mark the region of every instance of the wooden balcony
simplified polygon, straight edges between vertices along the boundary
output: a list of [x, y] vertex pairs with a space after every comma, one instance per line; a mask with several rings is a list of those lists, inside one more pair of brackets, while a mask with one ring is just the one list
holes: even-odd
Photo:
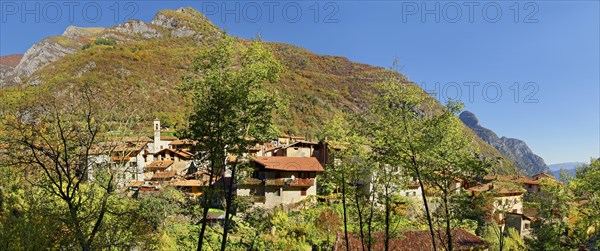
[[315, 185], [314, 178], [295, 178], [293, 182], [289, 183], [291, 179], [287, 178], [280, 178], [278, 179], [266, 179], [265, 181], [265, 185], [268, 186], [283, 186], [304, 187], [309, 187]]
[[131, 158], [130, 156], [113, 156], [112, 159], [113, 162], [129, 162]]

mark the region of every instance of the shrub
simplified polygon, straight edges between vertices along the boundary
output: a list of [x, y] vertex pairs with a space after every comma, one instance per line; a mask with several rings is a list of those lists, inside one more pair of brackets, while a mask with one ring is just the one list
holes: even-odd
[[98, 45], [116, 45], [116, 41], [113, 39], [112, 39], [98, 38], [100, 39], [96, 39], [95, 44]]

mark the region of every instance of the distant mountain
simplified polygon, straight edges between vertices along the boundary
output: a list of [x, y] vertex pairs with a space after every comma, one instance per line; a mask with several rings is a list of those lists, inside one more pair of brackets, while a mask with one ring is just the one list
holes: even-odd
[[575, 176], [577, 171], [577, 167], [582, 166], [580, 165], [584, 165], [587, 163], [579, 162], [567, 162], [565, 163], [561, 163], [548, 165], [550, 172], [556, 179], [560, 179], [560, 170], [562, 169], [566, 171], [569, 175], [574, 176]]
[[23, 57], [23, 55], [21, 54], [14, 54], [12, 55], [0, 56], [0, 87], [2, 86], [4, 81], [3, 80], [5, 79], [15, 71], [15, 69]]
[[579, 166], [587, 164], [583, 162], [565, 162], [567, 163], [562, 163], [552, 164], [548, 165], [549, 170], [552, 171], [557, 171], [561, 169], [561, 168], [566, 170], [570, 169], [574, 169]]
[[533, 153], [526, 143], [518, 139], [503, 137], [499, 137], [491, 130], [480, 125], [476, 115], [468, 111], [465, 111], [460, 114], [460, 118], [463, 122], [466, 125], [470, 128], [483, 140], [495, 148], [514, 162], [517, 167], [524, 173], [529, 176], [544, 172], [548, 172], [549, 168], [541, 157]]
[[13, 55], [0, 56], [0, 65], [3, 65], [11, 67], [15, 67], [18, 65], [21, 60], [23, 56], [23, 54], [11, 54]]

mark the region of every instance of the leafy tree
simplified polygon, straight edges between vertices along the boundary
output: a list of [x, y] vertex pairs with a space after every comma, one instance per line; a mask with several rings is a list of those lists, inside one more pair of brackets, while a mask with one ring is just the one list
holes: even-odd
[[327, 241], [325, 246], [330, 247], [330, 237], [331, 235], [335, 235], [340, 224], [340, 221], [338, 216], [333, 210], [329, 209], [324, 209], [320, 214], [315, 223], [316, 227], [321, 231], [327, 236]]
[[[521, 251], [528, 250], [528, 246], [526, 244], [524, 240], [516, 229], [512, 228], [501, 228], [494, 220], [491, 223], [487, 225], [483, 232], [482, 236], [490, 245], [490, 250], [498, 250]], [[501, 238], [498, 237], [501, 236]]]
[[[462, 107], [460, 103], [450, 102], [446, 108], [440, 107], [420, 89], [413, 85], [399, 82], [393, 78], [378, 85], [376, 91], [375, 103], [368, 115], [372, 130], [373, 152], [379, 157], [379, 161], [384, 165], [383, 172], [389, 167], [401, 167], [408, 172], [408, 177], [414, 177], [422, 191], [422, 199], [434, 249], [437, 249], [434, 222], [429, 195], [438, 193], [436, 197], [441, 198], [441, 215], [445, 224], [446, 236], [444, 244], [448, 250], [452, 250], [451, 222], [455, 211], [459, 210], [456, 205], [452, 205], [451, 200], [457, 193], [453, 185], [456, 179], [465, 180], [469, 177], [485, 172], [485, 166], [469, 146], [471, 139], [464, 136], [463, 128], [455, 115]], [[394, 178], [398, 175], [387, 175]]]
[[600, 249], [600, 230], [600, 215], [597, 213], [600, 212], [600, 159], [592, 159], [590, 164], [579, 167], [575, 178], [569, 183], [569, 187], [574, 192], [577, 203], [576, 211], [580, 230], [579, 230], [583, 245], [591, 246], [592, 249]]
[[534, 238], [531, 241], [530, 245], [533, 250], [561, 250], [566, 249], [571, 245], [568, 236], [569, 220], [573, 203], [573, 195], [566, 186], [553, 180], [545, 178], [540, 182], [541, 190], [540, 195], [533, 197], [532, 204], [537, 211], [537, 217], [540, 218], [532, 223], [532, 230]]
[[[210, 163], [210, 182], [208, 198], [215, 189], [213, 179], [224, 173], [227, 168], [231, 173], [230, 182], [221, 182], [225, 195], [225, 219], [221, 249], [225, 249], [228, 235], [231, 225], [231, 213], [236, 210], [232, 207], [235, 203], [234, 191], [239, 165], [243, 165], [242, 158], [249, 148], [254, 146], [259, 142], [264, 142], [274, 135], [273, 115], [277, 106], [277, 95], [265, 89], [264, 83], [278, 81], [281, 66], [269, 51], [263, 47], [259, 41], [254, 41], [245, 48], [236, 48], [232, 38], [225, 36], [219, 44], [203, 52], [195, 59], [191, 73], [196, 75], [185, 78], [183, 89], [193, 92], [194, 110], [190, 118], [189, 134], [204, 146], [203, 158]], [[198, 250], [202, 250], [202, 246], [207, 222], [203, 221], [198, 242]], [[208, 199], [204, 199], [204, 220], [208, 213]], [[232, 161], [225, 161], [230, 156]], [[238, 56], [236, 49], [241, 50]]]
[[[130, 215], [133, 205], [117, 192], [115, 170], [113, 165], [106, 161], [92, 161], [95, 152], [107, 153], [112, 150], [98, 147], [107, 124], [106, 117], [100, 114], [101, 100], [95, 97], [95, 90], [88, 84], [70, 84], [67, 92], [56, 93], [53, 97], [38, 103], [25, 104], [14, 112], [5, 117], [2, 122], [3, 128], [13, 133], [10, 137], [3, 138], [3, 142], [7, 142], [9, 165], [19, 169], [30, 186], [21, 186], [22, 191], [30, 191], [32, 196], [24, 208], [29, 213], [42, 213], [34, 218], [25, 216], [23, 220], [38, 221], [42, 224], [48, 224], [47, 228], [62, 233], [62, 239], [51, 235], [46, 237], [56, 240], [55, 244], [71, 250], [75, 243], [83, 250], [87, 250], [128, 245], [138, 232], [131, 230], [136, 227], [135, 222], [125, 217]], [[124, 119], [116, 123], [127, 125], [130, 121]], [[89, 180], [89, 174], [93, 169], [94, 181]], [[31, 209], [40, 210], [36, 212]]]

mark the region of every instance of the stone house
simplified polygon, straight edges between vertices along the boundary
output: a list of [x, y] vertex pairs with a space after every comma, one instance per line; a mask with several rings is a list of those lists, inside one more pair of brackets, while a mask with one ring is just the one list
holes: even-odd
[[272, 208], [281, 205], [296, 203], [303, 200], [308, 196], [312, 195], [316, 195], [317, 185], [317, 175], [325, 171], [317, 159], [313, 157], [292, 157], [270, 156], [268, 157], [256, 157], [251, 160], [253, 164], [254, 170], [252, 176], [247, 178], [237, 186], [237, 196], [250, 196], [256, 205], [268, 208]]
[[116, 181], [118, 187], [122, 187], [134, 181], [144, 181], [144, 172], [145, 160], [144, 155], [147, 154], [147, 143], [149, 142], [149, 138], [145, 137], [123, 137], [121, 138], [110, 138], [107, 142], [102, 142], [93, 147], [92, 152], [91, 150], [90, 168], [88, 168], [88, 179], [94, 179], [93, 174], [96, 169], [103, 165], [109, 165], [116, 173]]
[[519, 233], [523, 234], [528, 233], [530, 218], [524, 215], [523, 201], [526, 190], [517, 183], [496, 181], [472, 187], [468, 189], [472, 196], [477, 196], [482, 194], [491, 198], [490, 205], [486, 205], [486, 217], [488, 221], [494, 220], [503, 230], [506, 226], [515, 228]]

